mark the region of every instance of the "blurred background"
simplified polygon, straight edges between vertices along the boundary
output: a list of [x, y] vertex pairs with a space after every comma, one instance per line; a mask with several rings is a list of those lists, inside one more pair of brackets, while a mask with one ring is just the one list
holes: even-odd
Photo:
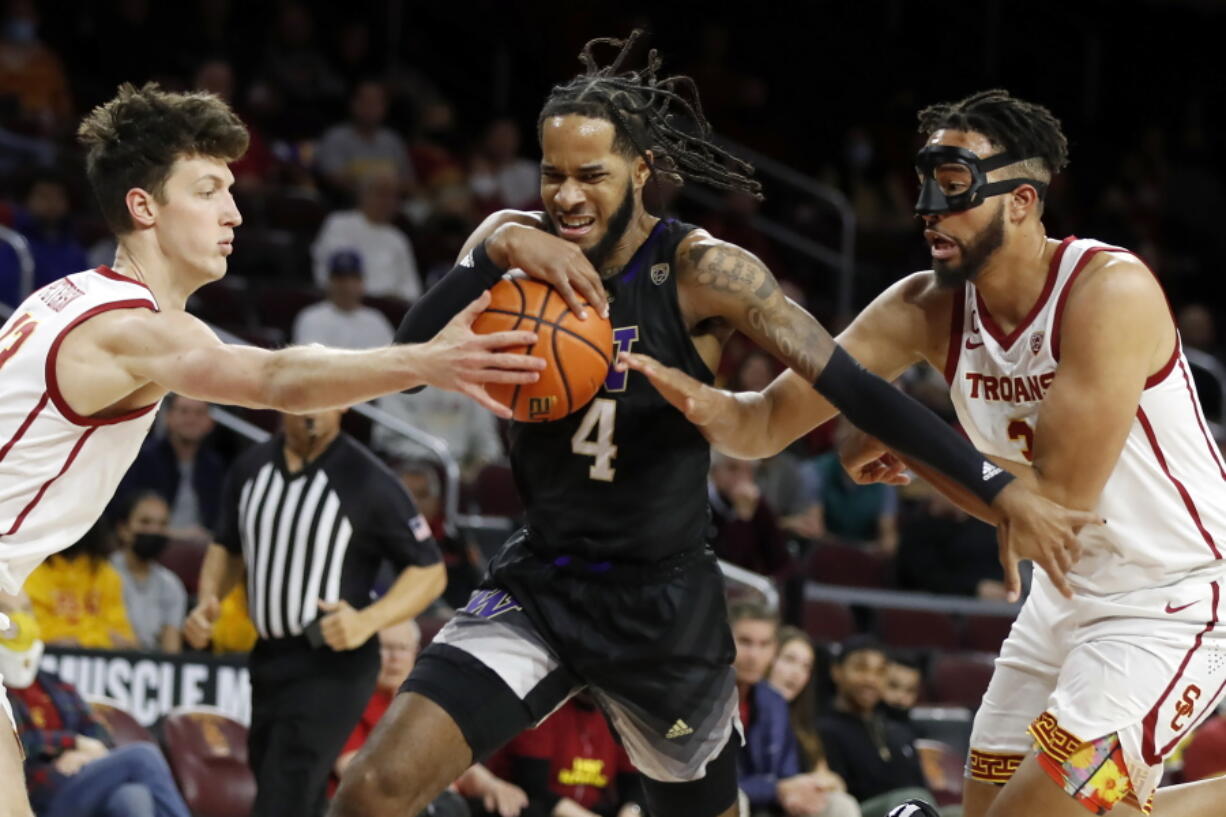
[[[917, 109], [994, 86], [1046, 105], [1063, 121], [1072, 162], [1051, 187], [1044, 219], [1049, 235], [1092, 237], [1136, 250], [1161, 279], [1178, 319], [1206, 415], [1221, 443], [1226, 374], [1217, 327], [1226, 317], [1220, 258], [1226, 253], [1226, 153], [1223, 149], [1226, 3], [1213, 0], [916, 3], [905, 0], [741, 4], [718, 10], [708, 3], [612, 3], [204, 0], [158, 3], [147, 0], [6, 0], [0, 8], [0, 303], [13, 307], [34, 287], [113, 258], [114, 245], [89, 194], [73, 135], [80, 117], [128, 82], [213, 91], [228, 100], [252, 131], [251, 150], [233, 167], [243, 219], [226, 279], [197, 293], [188, 309], [232, 337], [271, 347], [310, 341], [372, 346], [386, 343], [407, 306], [447, 271], [472, 227], [497, 208], [538, 208], [536, 116], [549, 88], [579, 72], [578, 53], [587, 39], [647, 29], [646, 45], [663, 53], [663, 73], [693, 76], [708, 120], [727, 146], [757, 165], [766, 201], [694, 187], [651, 189], [652, 210], [691, 221], [760, 255], [801, 303], [834, 331], [896, 278], [927, 265], [928, 253], [913, 215]], [[844, 640], [871, 634], [896, 659], [921, 671], [914, 735], [925, 744], [926, 784], [950, 804], [960, 799], [959, 765], [972, 713], [1016, 608], [1003, 602], [991, 533], [918, 484], [905, 490], [851, 487], [829, 452], [834, 428], [825, 426], [774, 459], [756, 464], [717, 459], [711, 470], [711, 496], [721, 498], [710, 538], [730, 566], [734, 594], [758, 597], [808, 633], [816, 662], [806, 686], [820, 707], [838, 695], [827, 668]], [[421, 626], [428, 641], [521, 513], [505, 458], [505, 428], [454, 403], [411, 404], [398, 397], [347, 413], [344, 428], [383, 455], [415, 493], [446, 547], [451, 589]], [[156, 434], [216, 452], [218, 473], [242, 448], [277, 428], [274, 415], [201, 406], [196, 418], [162, 418]], [[203, 516], [180, 530], [164, 559], [191, 593], [212, 520]], [[194, 656], [209, 673], [203, 698], [242, 722], [246, 706], [223, 701], [241, 686], [226, 672], [242, 666], [240, 638], [229, 657]], [[725, 386], [760, 389], [778, 372], [775, 362], [734, 342], [719, 370]], [[115, 698], [99, 653], [65, 648], [53, 664], [92, 694]], [[146, 684], [138, 692], [119, 684], [148, 726], [185, 700]], [[915, 370], [900, 384], [952, 421], [941, 378]], [[157, 655], [176, 679], [185, 658]], [[1226, 749], [1217, 747], [1208, 768], [1226, 770]]]

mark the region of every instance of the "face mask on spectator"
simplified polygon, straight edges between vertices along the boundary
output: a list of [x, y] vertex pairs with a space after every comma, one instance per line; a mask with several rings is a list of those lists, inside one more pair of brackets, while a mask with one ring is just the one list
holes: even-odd
[[154, 560], [165, 550], [169, 543], [169, 539], [166, 534], [154, 533], [137, 533], [134, 537], [132, 548], [134, 554], [139, 558], [146, 561]]
[[8, 613], [8, 627], [0, 632], [0, 672], [5, 686], [16, 689], [23, 689], [29, 687], [35, 679], [44, 650], [44, 644], [41, 640], [39, 626], [33, 615], [27, 612]]

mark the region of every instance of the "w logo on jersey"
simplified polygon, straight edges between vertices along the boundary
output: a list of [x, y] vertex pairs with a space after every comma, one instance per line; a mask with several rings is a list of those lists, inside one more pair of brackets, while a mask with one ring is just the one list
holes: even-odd
[[[632, 326], [615, 328], [613, 332], [614, 345], [613, 360], [616, 361], [618, 354], [623, 351], [630, 352], [635, 342], [639, 341], [639, 326]], [[626, 390], [629, 371], [619, 372], [610, 367], [603, 387], [610, 392], [620, 392]]]
[[473, 593], [462, 611], [486, 619], [491, 619], [513, 610], [523, 610], [520, 604], [505, 590], [480, 590]]

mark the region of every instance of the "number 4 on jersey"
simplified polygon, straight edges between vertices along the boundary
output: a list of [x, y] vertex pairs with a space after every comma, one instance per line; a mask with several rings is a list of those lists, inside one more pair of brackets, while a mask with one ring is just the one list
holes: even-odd
[[572, 437], [572, 451], [578, 455], [595, 457], [595, 461], [589, 468], [589, 478], [604, 481], [612, 481], [616, 472], [611, 463], [617, 452], [617, 446], [613, 444], [614, 423], [617, 405], [614, 400], [606, 398], [597, 398], [592, 403]]

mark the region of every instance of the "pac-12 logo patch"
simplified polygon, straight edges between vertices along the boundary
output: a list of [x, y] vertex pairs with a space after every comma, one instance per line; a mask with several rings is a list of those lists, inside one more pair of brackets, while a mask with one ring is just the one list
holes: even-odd
[[1029, 340], [1029, 345], [1032, 353], [1037, 354], [1041, 351], [1044, 335], [1044, 331], [1037, 331], [1032, 333]]
[[667, 279], [670, 273], [670, 265], [667, 263], [660, 263], [653, 265], [650, 269], [650, 276], [652, 283], [658, 286], [663, 284]]

